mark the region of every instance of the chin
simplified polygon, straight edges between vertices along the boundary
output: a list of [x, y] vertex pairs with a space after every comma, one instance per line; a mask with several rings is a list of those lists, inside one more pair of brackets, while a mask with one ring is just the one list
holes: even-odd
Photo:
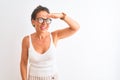
[[49, 30], [47, 29], [43, 30], [40, 31], [44, 32], [47, 32]]

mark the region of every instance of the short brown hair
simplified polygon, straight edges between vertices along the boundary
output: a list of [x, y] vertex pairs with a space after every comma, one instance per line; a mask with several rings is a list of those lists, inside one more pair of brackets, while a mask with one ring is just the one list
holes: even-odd
[[38, 6], [34, 9], [34, 10], [31, 15], [31, 20], [35, 20], [36, 18], [37, 13], [39, 13], [41, 11], [47, 11], [45, 12], [50, 13], [49, 9], [46, 7], [44, 7], [40, 5]]

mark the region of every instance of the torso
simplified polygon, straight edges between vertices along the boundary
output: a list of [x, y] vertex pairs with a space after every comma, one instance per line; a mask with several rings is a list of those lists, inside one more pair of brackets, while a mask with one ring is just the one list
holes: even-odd
[[46, 51], [47, 51], [50, 45], [50, 34], [45, 37], [45, 38], [38, 40], [35, 36], [35, 34], [32, 34], [31, 36], [32, 44], [34, 48], [37, 52], [42, 54]]
[[29, 37], [29, 47], [28, 51], [29, 49], [28, 53], [30, 66], [29, 70], [29, 74], [32, 75], [38, 76], [39, 75], [50, 75], [55, 74], [57, 70], [56, 68], [55, 61], [55, 57], [56, 51], [55, 46], [53, 42], [53, 38], [51, 34], [47, 34], [49, 35], [47, 36], [43, 39], [39, 40], [35, 39], [34, 34], [31, 34]]
[[46, 37], [39, 40], [39, 39], [35, 37], [35, 33], [34, 33], [32, 34], [31, 35], [31, 39], [33, 47], [36, 51], [37, 52], [41, 54], [43, 54], [49, 49], [50, 45], [50, 40], [51, 42], [50, 35], [53, 37], [53, 42], [55, 46], [56, 44], [54, 39], [54, 35], [49, 33], [48, 33]]

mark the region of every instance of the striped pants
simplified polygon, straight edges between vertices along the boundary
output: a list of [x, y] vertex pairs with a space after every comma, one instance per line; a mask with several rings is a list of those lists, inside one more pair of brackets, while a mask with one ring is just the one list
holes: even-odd
[[58, 75], [54, 75], [44, 76], [33, 76], [29, 75], [28, 78], [28, 80], [58, 80]]

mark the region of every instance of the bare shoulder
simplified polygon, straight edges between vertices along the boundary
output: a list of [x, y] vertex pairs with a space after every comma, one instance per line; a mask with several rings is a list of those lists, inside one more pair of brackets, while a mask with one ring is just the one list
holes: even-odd
[[56, 31], [52, 31], [54, 32], [51, 32], [53, 38], [57, 37], [56, 36]]
[[27, 35], [28, 36], [24, 36], [22, 40], [22, 45], [28, 47], [29, 47], [29, 36]]

